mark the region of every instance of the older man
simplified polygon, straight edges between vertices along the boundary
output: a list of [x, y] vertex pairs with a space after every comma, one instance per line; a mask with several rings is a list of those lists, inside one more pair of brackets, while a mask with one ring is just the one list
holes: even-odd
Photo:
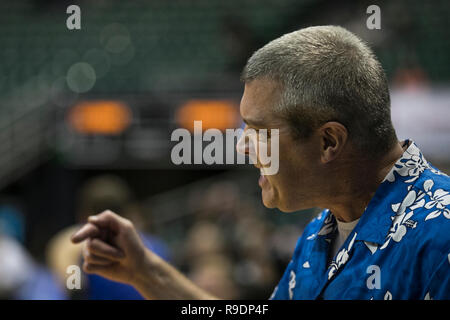
[[[294, 255], [271, 299], [450, 299], [450, 194], [450, 179], [427, 162], [413, 141], [398, 142], [390, 117], [390, 101], [387, 81], [381, 66], [369, 48], [355, 35], [340, 27], [320, 26], [303, 29], [284, 35], [255, 52], [245, 67], [242, 76], [245, 88], [241, 103], [241, 114], [248, 129], [279, 129], [279, 172], [274, 175], [264, 175], [264, 168], [257, 162], [262, 174], [259, 181], [265, 206], [288, 212], [314, 207], [327, 208], [307, 226], [297, 245]], [[131, 222], [108, 211], [89, 218], [88, 223], [72, 237], [74, 242], [86, 241], [84, 270], [134, 285], [145, 297], [172, 299], [204, 299], [213, 298], [143, 246]]]

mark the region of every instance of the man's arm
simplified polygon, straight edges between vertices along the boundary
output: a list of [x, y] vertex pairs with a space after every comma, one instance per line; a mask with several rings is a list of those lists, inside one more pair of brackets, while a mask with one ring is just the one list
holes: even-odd
[[132, 285], [147, 299], [168, 299], [166, 300], [181, 299], [194, 300], [199, 299], [203, 300], [218, 299], [197, 286], [180, 272], [155, 254], [147, 249], [144, 268], [137, 275]]
[[72, 236], [72, 242], [77, 243], [85, 241], [83, 252], [84, 261], [83, 270], [88, 273], [94, 273], [109, 279], [133, 285], [146, 299], [218, 299], [197, 286], [173, 267], [144, 246], [132, 223], [110, 211], [106, 211], [98, 215], [89, 217], [88, 222]]

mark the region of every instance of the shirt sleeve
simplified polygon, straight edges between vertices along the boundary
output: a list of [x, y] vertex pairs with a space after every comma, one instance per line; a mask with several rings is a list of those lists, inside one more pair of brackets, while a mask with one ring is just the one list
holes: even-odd
[[450, 253], [445, 256], [444, 260], [440, 263], [435, 271], [432, 275], [424, 298], [426, 299], [445, 300], [450, 300]]

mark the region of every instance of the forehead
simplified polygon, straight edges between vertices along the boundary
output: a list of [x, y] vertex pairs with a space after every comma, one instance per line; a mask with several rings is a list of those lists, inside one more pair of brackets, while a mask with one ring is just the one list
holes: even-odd
[[274, 113], [273, 108], [278, 102], [280, 89], [274, 81], [266, 79], [256, 79], [246, 83], [240, 106], [240, 112], [243, 119], [249, 121], [253, 120], [258, 121], [269, 121], [274, 118], [275, 114]]

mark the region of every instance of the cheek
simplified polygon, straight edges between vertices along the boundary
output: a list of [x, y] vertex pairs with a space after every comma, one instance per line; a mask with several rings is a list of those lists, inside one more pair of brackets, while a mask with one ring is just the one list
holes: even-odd
[[300, 167], [302, 165], [300, 157], [300, 154], [297, 153], [294, 148], [280, 148], [279, 167], [280, 179], [284, 179], [284, 177], [289, 176], [293, 179], [295, 178]]
[[289, 197], [290, 190], [293, 190], [293, 182], [294, 180], [290, 172], [292, 170], [285, 170], [289, 168], [283, 166], [283, 170], [280, 166], [280, 169], [276, 175], [269, 176], [267, 177], [270, 184], [270, 188], [271, 188], [273, 192], [281, 198], [284, 198]]
[[306, 173], [304, 172], [308, 168], [304, 168], [304, 164], [294, 148], [288, 148], [280, 152], [280, 156], [279, 169], [278, 174], [273, 176], [274, 182], [277, 186], [281, 193], [282, 192], [287, 196], [292, 192], [298, 192], [304, 185], [303, 181]]

